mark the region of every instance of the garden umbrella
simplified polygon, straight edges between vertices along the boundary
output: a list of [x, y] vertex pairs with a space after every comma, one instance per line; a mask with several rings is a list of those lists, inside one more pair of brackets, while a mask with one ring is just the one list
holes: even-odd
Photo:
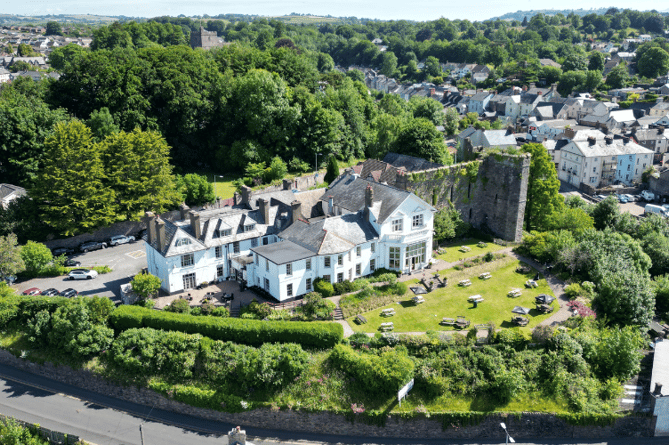
[[541, 294], [535, 298], [538, 303], [547, 304], [551, 304], [555, 299], [555, 298], [549, 295], [545, 294]]
[[531, 309], [523, 307], [517, 306], [516, 305], [512, 311], [514, 313], [525, 315], [529, 314], [530, 310]]

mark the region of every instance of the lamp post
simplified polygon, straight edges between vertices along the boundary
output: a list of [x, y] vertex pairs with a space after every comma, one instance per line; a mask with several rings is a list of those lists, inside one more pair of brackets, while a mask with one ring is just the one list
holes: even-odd
[[216, 196], [216, 179], [217, 177], [222, 178], [224, 178], [224, 175], [213, 175], [214, 181], [214, 191]]
[[507, 428], [504, 422], [503, 422], [499, 424], [504, 430], [506, 434], [506, 444], [511, 443], [515, 443], [515, 441], [509, 434], [507, 430]]

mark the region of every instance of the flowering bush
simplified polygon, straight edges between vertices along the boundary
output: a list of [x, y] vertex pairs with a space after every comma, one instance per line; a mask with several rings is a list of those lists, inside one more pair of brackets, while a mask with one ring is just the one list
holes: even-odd
[[577, 315], [583, 317], [591, 317], [596, 318], [596, 314], [593, 310], [589, 308], [579, 301], [572, 301], [567, 303], [568, 307]]
[[365, 412], [365, 409], [363, 405], [361, 403], [359, 406], [356, 404], [352, 404], [351, 407], [353, 413], [359, 414]]

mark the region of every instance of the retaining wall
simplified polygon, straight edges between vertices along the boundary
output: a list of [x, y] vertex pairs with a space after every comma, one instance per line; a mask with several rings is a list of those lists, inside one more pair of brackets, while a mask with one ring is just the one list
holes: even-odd
[[309, 413], [296, 411], [261, 409], [240, 413], [225, 413], [190, 406], [167, 398], [148, 389], [132, 387], [122, 387], [107, 382], [88, 371], [71, 369], [65, 366], [54, 366], [49, 363], [41, 365], [18, 358], [4, 350], [0, 350], [0, 363], [16, 367], [38, 375], [120, 399], [179, 413], [242, 426], [246, 428], [276, 428], [297, 432], [378, 437], [453, 439], [504, 438], [499, 422], [505, 422], [510, 433], [515, 438], [572, 438], [597, 439], [615, 437], [651, 437], [654, 429], [654, 417], [627, 417], [619, 419], [612, 425], [603, 427], [593, 426], [571, 426], [554, 415], [538, 413], [524, 413], [516, 415], [490, 414], [480, 424], [473, 426], [463, 426], [453, 425], [444, 431], [439, 420], [426, 418], [403, 419], [398, 415], [389, 414], [385, 428], [347, 420], [344, 415], [328, 413]]

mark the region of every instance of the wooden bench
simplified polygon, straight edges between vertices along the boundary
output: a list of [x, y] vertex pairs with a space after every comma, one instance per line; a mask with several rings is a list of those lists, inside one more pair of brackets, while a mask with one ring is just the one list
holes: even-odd
[[517, 298], [521, 296], [522, 294], [521, 290], [515, 288], [510, 291], [509, 290], [508, 297], [515, 298]]
[[423, 297], [419, 296], [416, 296], [412, 298], [413, 303], [417, 305], [425, 302], [425, 300]]
[[357, 315], [355, 319], [358, 323], [359, 324], [363, 324], [367, 323], [367, 322], [366, 318], [361, 315]]
[[470, 252], [471, 250], [471, 248], [467, 246], [461, 246], [458, 250], [463, 253]]
[[526, 287], [529, 288], [537, 288], [538, 286], [538, 285], [535, 280], [527, 280], [525, 284]]
[[485, 272], [479, 275], [479, 279], [486, 280], [492, 278], [492, 276], [489, 272]]
[[444, 317], [440, 323], [440, 324], [444, 325], [451, 326], [455, 325], [456, 321], [454, 320], [456, 319]]

